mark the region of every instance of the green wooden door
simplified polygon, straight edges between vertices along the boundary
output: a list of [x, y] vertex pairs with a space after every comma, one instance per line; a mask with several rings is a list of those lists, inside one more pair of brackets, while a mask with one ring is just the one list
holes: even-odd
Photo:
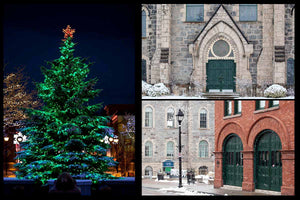
[[257, 189], [261, 189], [277, 191], [281, 191], [282, 179], [282, 171], [281, 154], [280, 149], [281, 151], [281, 142], [279, 137], [274, 131], [270, 130], [265, 130], [261, 133], [260, 133], [256, 139], [255, 146], [255, 171], [254, 169], [255, 177], [255, 185]]
[[224, 140], [223, 149], [223, 181], [225, 185], [227, 185], [242, 186], [243, 176], [243, 164], [242, 153], [243, 147], [241, 139], [236, 135], [235, 134], [231, 134]]
[[227, 89], [235, 91], [235, 83], [234, 78], [236, 75], [236, 65], [233, 60], [209, 60], [206, 66], [207, 79], [206, 82], [206, 90], [208, 93], [210, 89], [216, 89], [223, 90]]

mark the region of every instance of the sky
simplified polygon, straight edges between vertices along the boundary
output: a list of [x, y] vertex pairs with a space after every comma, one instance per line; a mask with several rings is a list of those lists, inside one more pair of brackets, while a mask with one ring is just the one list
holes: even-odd
[[95, 87], [103, 90], [96, 99], [91, 101], [93, 103], [103, 102], [103, 105], [114, 104], [134, 104], [135, 96], [135, 6], [128, 4], [4, 4], [3, 29], [3, 48], [5, 69], [4, 70], [4, 75], [16, 71], [16, 67], [25, 67], [25, 75], [29, 76], [28, 90], [36, 89], [33, 82], [42, 82], [44, 77], [40, 69], [41, 65], [50, 68], [45, 61], [52, 61], [60, 57], [59, 48], [62, 42], [64, 35], [62, 31], [68, 25], [75, 30], [73, 42], [77, 43], [75, 49], [74, 56], [89, 57], [88, 61], [95, 63], [90, 67], [90, 73], [88, 79], [97, 77], [98, 81]]

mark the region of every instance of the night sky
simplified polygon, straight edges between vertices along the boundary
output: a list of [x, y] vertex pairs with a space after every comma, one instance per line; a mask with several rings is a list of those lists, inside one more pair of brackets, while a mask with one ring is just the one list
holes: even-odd
[[3, 28], [4, 62], [6, 64], [4, 75], [16, 71], [16, 67], [25, 67], [25, 75], [30, 76], [28, 90], [36, 89], [32, 82], [42, 82], [44, 77], [40, 69], [41, 65], [50, 68], [45, 61], [52, 61], [60, 57], [59, 48], [62, 42], [64, 35], [62, 31], [68, 25], [77, 31], [74, 34], [73, 42], [77, 43], [75, 49], [74, 56], [89, 57], [88, 61], [95, 63], [90, 67], [90, 73], [88, 79], [98, 77], [98, 82], [95, 88], [103, 90], [95, 100], [91, 101], [93, 103], [103, 102], [104, 105], [113, 104], [134, 104], [135, 98], [135, 5], [105, 4], [4, 4]]

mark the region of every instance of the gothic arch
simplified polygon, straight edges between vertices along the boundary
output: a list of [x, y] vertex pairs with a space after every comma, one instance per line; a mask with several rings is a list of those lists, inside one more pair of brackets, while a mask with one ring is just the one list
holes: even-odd
[[[219, 39], [225, 39], [230, 45], [234, 52], [234, 60], [236, 64], [236, 78], [241, 79], [252, 80], [251, 75], [249, 69], [249, 58], [253, 51], [253, 45], [249, 43], [244, 35], [223, 6], [220, 6], [216, 12], [212, 17], [207, 23], [203, 29], [194, 41], [194, 43], [189, 46], [189, 50], [193, 57], [193, 71], [191, 77], [191, 83], [200, 82], [206, 89], [206, 64], [208, 61], [208, 53], [212, 44]], [[237, 91], [239, 90], [237, 87]]]

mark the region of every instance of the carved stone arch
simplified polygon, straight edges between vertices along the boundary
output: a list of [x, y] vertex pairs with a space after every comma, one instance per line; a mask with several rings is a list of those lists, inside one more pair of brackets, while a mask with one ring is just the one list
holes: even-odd
[[[249, 58], [253, 51], [253, 44], [249, 44], [247, 39], [228, 12], [222, 4], [216, 11], [201, 31], [192, 44], [189, 45], [189, 51], [193, 57], [193, 69], [190, 82], [196, 84], [200, 83], [202, 85], [204, 92], [206, 89], [206, 64], [208, 61], [208, 53], [212, 44], [220, 38], [225, 38], [234, 51], [234, 59], [236, 66], [236, 73], [235, 77], [239, 79], [247, 80], [252, 81], [251, 75], [249, 69]], [[236, 86], [236, 91], [239, 92], [238, 86]]]

